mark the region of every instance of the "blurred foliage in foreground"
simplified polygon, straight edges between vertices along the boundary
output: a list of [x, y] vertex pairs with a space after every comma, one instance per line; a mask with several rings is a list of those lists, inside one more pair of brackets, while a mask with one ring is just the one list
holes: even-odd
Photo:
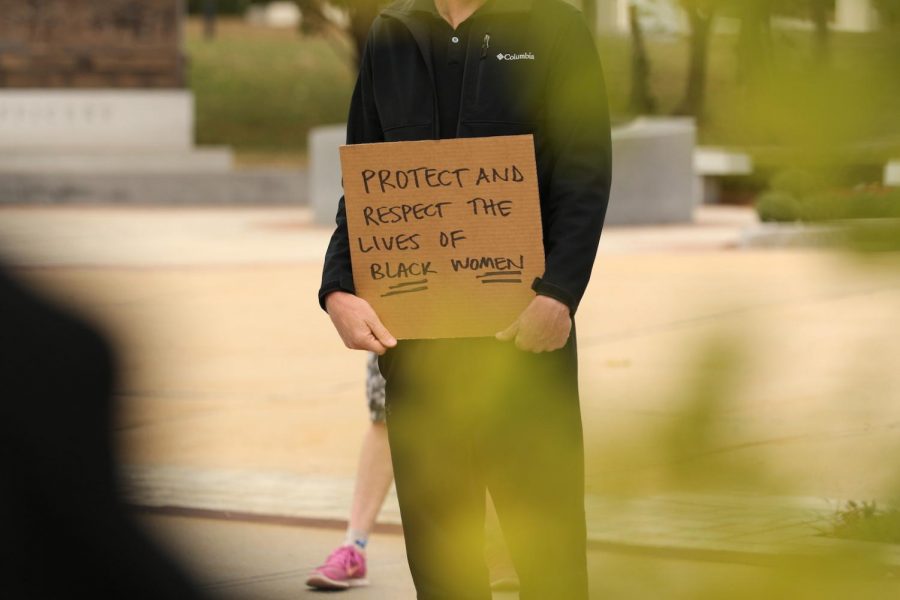
[[[896, 566], [890, 566], [890, 557], [897, 547], [897, 510], [876, 511], [873, 504], [860, 505], [853, 503], [834, 517], [834, 527], [815, 536], [823, 545], [802, 546], [789, 539], [747, 548], [748, 557], [733, 560], [746, 566], [720, 571], [709, 562], [704, 570], [685, 553], [677, 567], [668, 568], [661, 559], [644, 566], [640, 557], [624, 558], [617, 572], [592, 572], [594, 590], [604, 592], [596, 597], [690, 599], [747, 599], [770, 598], [832, 600], [851, 598], [884, 599], [897, 597], [900, 592]], [[740, 411], [739, 397], [746, 382], [746, 366], [751, 357], [741, 332], [720, 330], [696, 350], [681, 385], [672, 389], [667, 403], [675, 418], [648, 430], [633, 450], [646, 455], [610, 457], [616, 449], [599, 439], [592, 453], [602, 453], [605, 473], [589, 473], [588, 486], [595, 493], [610, 493], [611, 489], [638, 499], [662, 489], [693, 493], [758, 493], [762, 488], [770, 492], [788, 484], [776, 474], [777, 466], [750, 454], [724, 450], [743, 441], [735, 436], [734, 418]], [[641, 568], [641, 584], [620, 582]], [[647, 480], [648, 473], [638, 465], [653, 465], [656, 475]], [[750, 515], [744, 525], [749, 529], [759, 526]], [[622, 518], [628, 519], [627, 502], [623, 504]], [[713, 560], [725, 560], [726, 550]], [[888, 504], [896, 503], [897, 498], [888, 498]], [[848, 541], [824, 538], [853, 538]], [[620, 481], [611, 481], [614, 472]], [[672, 528], [684, 527], [676, 521]], [[864, 544], [857, 541], [884, 542]]]

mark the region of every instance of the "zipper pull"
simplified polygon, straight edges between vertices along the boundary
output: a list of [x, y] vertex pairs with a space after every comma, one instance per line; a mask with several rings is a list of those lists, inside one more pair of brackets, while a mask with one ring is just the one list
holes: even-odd
[[489, 49], [490, 45], [490, 34], [486, 33], [483, 40], [482, 49], [482, 59], [486, 58], [487, 54], [487, 50]]

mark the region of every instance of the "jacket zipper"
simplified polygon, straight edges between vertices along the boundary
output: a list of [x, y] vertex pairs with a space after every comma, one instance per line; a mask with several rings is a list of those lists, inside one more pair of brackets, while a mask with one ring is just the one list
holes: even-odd
[[[469, 58], [474, 48], [474, 40], [470, 40], [469, 46], [463, 68], [462, 81], [463, 82], [460, 97], [459, 107], [460, 107], [456, 128], [455, 137], [459, 138], [459, 133], [466, 97], [466, 86], [468, 79], [470, 63], [474, 61]], [[481, 75], [482, 62], [487, 55], [487, 50], [490, 44], [490, 33], [485, 33], [482, 43], [482, 48], [481, 58], [478, 64], [478, 70], [476, 74], [476, 101], [479, 95], [479, 90]]]
[[[432, 138], [436, 140], [440, 139], [439, 129], [440, 119], [436, 85], [433, 75], [431, 65], [426, 65], [431, 76], [431, 81], [433, 100], [433, 133]], [[480, 78], [483, 60], [487, 57], [487, 52], [490, 47], [490, 33], [485, 33], [482, 43], [482, 52], [478, 67], [478, 73], [476, 79], [476, 98], [480, 97]], [[463, 109], [466, 79], [466, 72], [470, 61], [465, 59], [463, 73], [463, 85], [462, 93], [463, 97], [460, 103], [460, 113], [457, 123], [457, 128], [456, 135], [458, 136], [460, 123]], [[395, 14], [386, 13], [383, 15], [395, 18], [405, 25], [408, 29], [412, 29], [403, 16]]]
[[483, 38], [481, 49], [482, 50], [475, 78], [475, 100], [476, 106], [480, 100], [481, 94], [482, 71], [485, 59], [487, 58], [487, 54], [490, 47], [490, 42], [491, 36], [489, 32], [486, 32]]

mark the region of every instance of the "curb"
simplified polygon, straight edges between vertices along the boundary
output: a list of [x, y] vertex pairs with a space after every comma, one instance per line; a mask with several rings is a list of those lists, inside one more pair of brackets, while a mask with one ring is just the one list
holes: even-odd
[[[638, 497], [587, 496], [588, 547], [597, 551], [678, 559], [774, 567], [785, 564], [816, 567], [851, 564], [859, 567], [860, 572], [876, 575], [900, 575], [900, 545], [838, 539], [824, 536], [821, 531], [828, 526], [837, 501], [819, 498], [738, 494], [703, 494], [673, 493]], [[298, 475], [291, 473], [192, 469], [179, 467], [131, 467], [123, 470], [128, 502], [136, 513], [340, 530], [345, 528], [353, 486], [353, 479]], [[395, 494], [390, 493], [375, 529], [378, 533], [403, 534]]]

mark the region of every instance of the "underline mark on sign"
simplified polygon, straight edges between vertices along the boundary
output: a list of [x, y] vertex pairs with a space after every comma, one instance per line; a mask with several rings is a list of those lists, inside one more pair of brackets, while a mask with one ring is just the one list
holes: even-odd
[[476, 276], [477, 279], [496, 276], [517, 275], [521, 275], [523, 271], [498, 271], [494, 272], [490, 272], [480, 275]]
[[522, 274], [522, 270], [517, 270], [515, 271], [497, 271], [485, 273], [481, 275], [476, 276], [476, 279], [481, 279], [481, 284], [504, 283], [522, 283], [522, 279], [518, 278], [512, 279], [502, 277], [508, 277]]
[[[412, 293], [426, 290], [428, 289], [427, 285], [422, 285], [428, 283], [427, 279], [420, 280], [401, 283], [389, 287], [391, 291], [381, 295], [384, 297], [401, 294]], [[419, 286], [417, 287], [411, 287], [413, 286]]]

